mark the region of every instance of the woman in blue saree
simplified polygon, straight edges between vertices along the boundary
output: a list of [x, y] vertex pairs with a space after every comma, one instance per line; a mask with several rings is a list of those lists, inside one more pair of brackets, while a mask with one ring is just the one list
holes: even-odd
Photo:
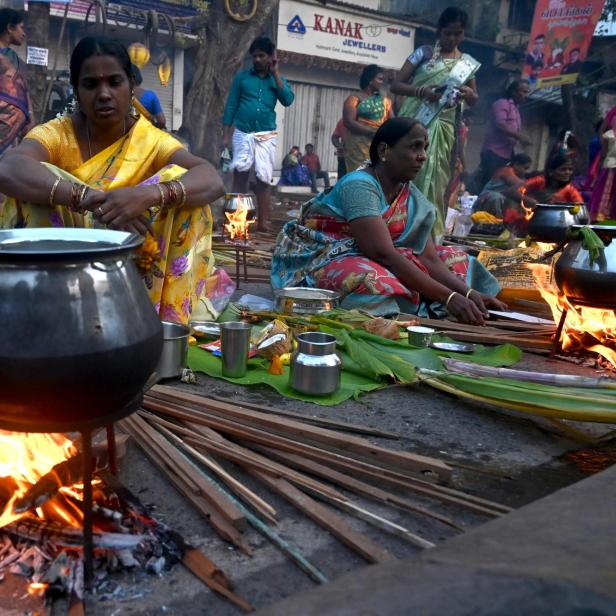
[[390, 314], [402, 311], [416, 314], [430, 310], [441, 315], [443, 307], [453, 316], [466, 323], [483, 324], [489, 308], [504, 309], [505, 305], [493, 297], [499, 290], [496, 280], [478, 263], [459, 250], [434, 245], [431, 235], [436, 216], [435, 208], [412, 183], [426, 159], [427, 131], [419, 121], [403, 118], [387, 120], [377, 131], [370, 146], [370, 166], [345, 175], [330, 191], [320, 194], [304, 205], [298, 220], [287, 223], [278, 237], [272, 268], [273, 287], [302, 286], [336, 290], [342, 294], [342, 308], [364, 308], [376, 314]]

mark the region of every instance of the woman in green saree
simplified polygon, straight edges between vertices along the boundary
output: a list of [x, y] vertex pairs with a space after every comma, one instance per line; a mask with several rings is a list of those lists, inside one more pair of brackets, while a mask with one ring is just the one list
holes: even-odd
[[[479, 100], [475, 82], [472, 76], [480, 64], [470, 56], [459, 51], [458, 47], [463, 40], [468, 16], [463, 10], [449, 6], [440, 16], [437, 27], [438, 39], [434, 47], [422, 46], [415, 50], [405, 62], [391, 88], [392, 93], [407, 96], [398, 114], [401, 117], [417, 118], [428, 125], [428, 136], [430, 144], [428, 159], [414, 183], [437, 208], [437, 219], [434, 229], [435, 238], [443, 234], [446, 215], [446, 193], [457, 162], [451, 158], [456, 155], [456, 118], [458, 114], [458, 103], [462, 102], [472, 106]], [[454, 96], [449, 98], [445, 107], [439, 104], [454, 70], [460, 75]], [[440, 111], [430, 119], [429, 108]], [[429, 117], [423, 117], [427, 111]]]
[[343, 121], [347, 131], [344, 141], [344, 149], [346, 168], [347, 173], [355, 170], [365, 164], [369, 158], [369, 150], [372, 139], [378, 128], [387, 120], [393, 117], [393, 108], [392, 101], [381, 94], [385, 81], [383, 69], [376, 65], [370, 65], [364, 68], [360, 77], [360, 92], [349, 96], [345, 101], [343, 109]]

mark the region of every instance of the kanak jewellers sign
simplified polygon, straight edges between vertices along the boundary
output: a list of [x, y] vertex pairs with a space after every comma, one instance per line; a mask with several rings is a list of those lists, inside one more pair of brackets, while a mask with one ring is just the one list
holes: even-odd
[[319, 5], [305, 3], [294, 0], [281, 0], [279, 8], [277, 47], [282, 50], [362, 64], [377, 64], [385, 68], [399, 69], [414, 48], [414, 29], [410, 27], [382, 19], [379, 15], [369, 16], [332, 10]]

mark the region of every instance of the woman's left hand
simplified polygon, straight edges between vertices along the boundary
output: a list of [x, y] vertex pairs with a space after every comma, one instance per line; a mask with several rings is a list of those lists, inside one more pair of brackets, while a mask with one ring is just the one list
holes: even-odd
[[481, 311], [487, 314], [488, 309], [491, 309], [501, 311], [507, 311], [508, 307], [505, 303], [487, 294], [484, 294], [477, 291], [472, 291], [469, 295], [469, 299], [473, 301]]
[[[81, 204], [82, 208], [92, 212], [97, 219], [111, 229], [124, 229], [130, 223], [142, 218], [142, 214], [151, 206], [156, 204], [156, 194], [151, 186], [137, 186], [120, 188], [104, 192], [89, 193]], [[137, 225], [141, 228], [142, 224]]]

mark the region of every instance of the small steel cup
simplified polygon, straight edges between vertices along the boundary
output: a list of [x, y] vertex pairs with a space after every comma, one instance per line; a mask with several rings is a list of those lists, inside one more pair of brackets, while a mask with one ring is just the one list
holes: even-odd
[[243, 322], [228, 322], [220, 324], [221, 332], [222, 372], [223, 376], [234, 378], [239, 378], [245, 376], [247, 371], [247, 363], [250, 345], [251, 325]]
[[413, 346], [420, 347], [428, 347], [431, 343], [432, 335], [436, 332], [432, 328], [420, 326], [410, 326], [406, 328], [408, 335], [408, 343]]

